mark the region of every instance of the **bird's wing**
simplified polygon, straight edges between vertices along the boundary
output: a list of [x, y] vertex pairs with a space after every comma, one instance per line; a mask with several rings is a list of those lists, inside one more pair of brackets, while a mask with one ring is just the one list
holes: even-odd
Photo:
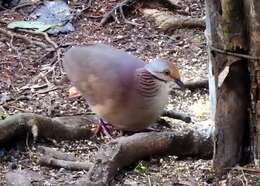
[[65, 71], [66, 71], [69, 78], [72, 82], [79, 90], [84, 97], [88, 100], [91, 105], [98, 105], [113, 104], [113, 102], [122, 101], [123, 99], [127, 99], [127, 96], [133, 85], [134, 81], [134, 74], [136, 69], [144, 66], [144, 62], [133, 56], [123, 51], [112, 48], [106, 45], [100, 44], [96, 44], [83, 47], [76, 47], [72, 48], [65, 53], [64, 64]]

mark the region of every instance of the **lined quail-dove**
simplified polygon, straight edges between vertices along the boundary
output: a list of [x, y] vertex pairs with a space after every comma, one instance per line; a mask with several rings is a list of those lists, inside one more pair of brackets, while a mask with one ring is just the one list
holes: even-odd
[[185, 86], [180, 79], [180, 74], [175, 64], [159, 59], [153, 59], [150, 63], [146, 63], [132, 55], [120, 50], [104, 44], [88, 44], [90, 45], [73, 47], [65, 53], [64, 62], [64, 68], [69, 78], [73, 84], [87, 100], [92, 110], [103, 119], [116, 128], [127, 131], [140, 131], [145, 129], [157, 119], [158, 119], [168, 101], [168, 82], [173, 80], [181, 87]]

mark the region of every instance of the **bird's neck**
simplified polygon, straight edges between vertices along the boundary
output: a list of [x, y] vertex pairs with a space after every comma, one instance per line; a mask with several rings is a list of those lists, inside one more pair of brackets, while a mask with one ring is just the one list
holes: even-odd
[[140, 94], [145, 97], [154, 97], [158, 95], [161, 87], [164, 82], [163, 82], [158, 79], [153, 75], [145, 69], [143, 68], [136, 70], [137, 85], [137, 89]]

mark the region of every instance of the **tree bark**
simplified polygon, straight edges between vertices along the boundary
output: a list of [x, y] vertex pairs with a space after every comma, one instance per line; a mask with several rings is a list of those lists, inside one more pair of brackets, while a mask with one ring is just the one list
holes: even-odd
[[84, 117], [79, 116], [75, 117], [71, 116], [67, 117], [51, 118], [35, 114], [29, 113], [21, 113], [16, 115], [11, 116], [4, 120], [0, 121], [0, 147], [6, 145], [10, 142], [17, 140], [17, 138], [24, 139], [27, 134], [32, 134], [35, 139], [39, 137], [48, 138], [59, 140], [69, 140], [84, 139], [88, 139], [95, 134], [91, 129], [90, 125], [95, 119], [93, 115], [91, 115]]
[[145, 16], [154, 18], [160, 30], [168, 32], [171, 32], [177, 29], [190, 28], [196, 28], [205, 29], [205, 20], [201, 18], [192, 18], [185, 16], [180, 16], [172, 15], [168, 12], [158, 10], [154, 9], [144, 9], [144, 11], [143, 11]]
[[116, 173], [122, 168], [129, 165], [134, 162], [149, 156], [158, 155], [164, 155], [168, 154], [177, 156], [181, 158], [189, 157], [193, 157], [205, 159], [211, 159], [213, 150], [212, 143], [211, 128], [202, 129], [198, 128], [196, 130], [192, 130], [177, 132], [157, 132], [137, 133], [133, 135], [125, 137], [121, 137], [114, 140], [109, 143], [102, 146], [97, 153], [96, 158], [93, 165], [90, 169], [87, 175], [83, 177], [79, 180], [77, 185], [86, 185], [90, 186], [105, 185], [110, 185]]
[[[210, 50], [209, 53], [209, 72], [209, 89], [212, 106], [212, 114], [215, 125], [213, 166], [220, 175], [226, 172], [226, 168], [231, 167], [239, 163], [243, 163], [247, 155], [244, 150], [248, 145], [248, 120], [249, 116], [248, 112], [249, 92], [249, 86], [250, 82], [249, 77], [249, 73], [247, 69], [247, 59], [237, 58]], [[209, 46], [236, 53], [246, 53], [248, 49], [246, 37], [247, 31], [244, 25], [243, 3], [242, 0], [206, 0], [206, 21], [207, 29], [206, 34]]]
[[[260, 166], [260, 102], [259, 98], [260, 98], [259, 94], [260, 94], [259, 90], [260, 84], [260, 60], [250, 60], [249, 66], [251, 79], [251, 127], [252, 145], [254, 152], [254, 161], [257, 166]], [[250, 44], [250, 49], [249, 51], [252, 56], [256, 57], [260, 57], [260, 11], [259, 13], [260, 7], [260, 1], [255, 0], [251, 1], [246, 1], [244, 0], [245, 6], [245, 10], [247, 21], [247, 25]]]

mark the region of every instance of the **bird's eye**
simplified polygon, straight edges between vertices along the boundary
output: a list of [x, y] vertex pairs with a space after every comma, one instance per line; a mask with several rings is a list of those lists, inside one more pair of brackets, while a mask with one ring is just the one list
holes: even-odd
[[168, 76], [169, 74], [170, 76], [170, 71], [169, 70], [165, 70], [164, 73], [164, 75]]

